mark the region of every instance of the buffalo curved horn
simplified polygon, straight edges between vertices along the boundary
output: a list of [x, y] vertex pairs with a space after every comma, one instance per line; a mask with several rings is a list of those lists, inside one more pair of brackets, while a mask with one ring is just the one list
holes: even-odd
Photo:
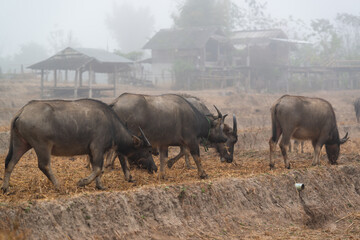
[[229, 114], [225, 114], [222, 118], [223, 118], [224, 121], [225, 119], [228, 115]]
[[222, 115], [218, 108], [214, 105], [213, 105], [216, 110], [218, 114], [218, 118], [222, 118]]
[[340, 144], [342, 144], [346, 142], [349, 138], [348, 135], [348, 131], [345, 136], [340, 140]]
[[236, 135], [237, 135], [237, 122], [235, 114], [233, 114], [233, 134]]
[[139, 125], [139, 129], [143, 138], [148, 146], [152, 146], [151, 145], [149, 141], [146, 137], [143, 131]]

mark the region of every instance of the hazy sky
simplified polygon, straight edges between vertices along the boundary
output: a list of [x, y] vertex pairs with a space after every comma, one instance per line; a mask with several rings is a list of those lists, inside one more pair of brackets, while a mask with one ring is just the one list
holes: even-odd
[[[73, 35], [83, 47], [101, 48], [106, 49], [108, 45], [109, 50], [117, 48], [117, 44], [110, 34], [105, 22], [106, 15], [110, 14], [114, 2], [120, 4], [124, 2], [137, 6], [148, 7], [155, 19], [155, 30], [171, 27], [172, 21], [170, 16], [175, 10], [179, 0], [0, 0], [0, 56], [12, 55], [18, 52], [21, 45], [26, 43], [33, 42], [41, 44], [50, 49], [48, 42], [50, 32], [61, 29], [66, 32], [71, 31]], [[317, 18], [326, 18], [331, 19], [335, 17], [337, 12], [345, 12], [355, 14], [360, 14], [360, 0], [268, 0], [267, 8], [269, 13], [274, 17], [279, 18], [284, 18], [290, 15], [307, 21]], [[242, 0], [233, 0], [241, 6]]]

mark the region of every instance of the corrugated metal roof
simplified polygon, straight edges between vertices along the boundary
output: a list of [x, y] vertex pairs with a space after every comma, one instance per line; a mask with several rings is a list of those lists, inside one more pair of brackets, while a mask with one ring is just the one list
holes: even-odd
[[78, 68], [83, 67], [88, 63], [93, 62], [100, 72], [101, 71], [108, 72], [111, 67], [110, 65], [116, 65], [133, 63], [134, 62], [121, 56], [116, 55], [100, 49], [82, 48], [72, 48], [68, 47], [49, 58], [40, 62], [33, 64], [27, 68], [34, 69], [43, 69], [52, 70], [56, 69], [73, 70], [80, 69]]
[[144, 49], [154, 49], [158, 50], [163, 49], [161, 50], [170, 49], [194, 49], [203, 48], [209, 39], [216, 33], [216, 35], [223, 35], [220, 30], [216, 27], [194, 27], [192, 28], [170, 29], [163, 29], [158, 32], [145, 44]]
[[85, 48], [74, 48], [74, 50], [79, 52], [85, 55], [93, 58], [100, 62], [107, 62], [112, 63], [110, 62], [117, 63], [132, 63], [133, 61], [126, 58], [109, 52], [101, 49]]
[[269, 29], [267, 30], [256, 30], [240, 31], [236, 31], [232, 33], [231, 39], [234, 44], [243, 43], [264, 42], [270, 41], [271, 38], [279, 38], [286, 39], [287, 37], [285, 33], [282, 30], [278, 29]]

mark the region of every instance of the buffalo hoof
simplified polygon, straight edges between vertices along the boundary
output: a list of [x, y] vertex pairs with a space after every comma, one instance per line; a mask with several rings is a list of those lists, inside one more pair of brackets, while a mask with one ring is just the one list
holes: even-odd
[[8, 189], [8, 188], [1, 187], [1, 190], [3, 194], [7, 193]]
[[271, 170], [275, 169], [275, 165], [273, 164], [269, 164], [270, 168], [270, 170]]
[[161, 172], [158, 177], [159, 180], [166, 180], [166, 178], [165, 174], [161, 174]]
[[285, 166], [286, 169], [291, 169], [290, 163], [288, 166]]
[[86, 179], [82, 179], [78, 181], [77, 186], [80, 187], [85, 187], [86, 183], [85, 185]]
[[157, 172], [157, 169], [156, 169], [150, 168], [152, 169], [148, 169], [148, 173], [151, 174], [153, 174]]
[[96, 186], [96, 189], [101, 190], [107, 190], [107, 188], [101, 185], [100, 186]]
[[208, 179], [209, 177], [204, 171], [200, 176], [201, 179]]
[[128, 182], [134, 182], [136, 181], [132, 178], [131, 174], [126, 180]]
[[168, 161], [167, 163], [167, 167], [170, 169], [171, 169], [174, 163], [172, 161]]

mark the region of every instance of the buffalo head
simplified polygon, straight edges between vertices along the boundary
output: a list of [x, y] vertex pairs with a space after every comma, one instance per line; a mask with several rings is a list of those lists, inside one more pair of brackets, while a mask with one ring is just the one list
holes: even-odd
[[340, 150], [340, 145], [344, 143], [349, 139], [348, 134], [347, 132], [346, 134], [341, 140], [340, 138], [338, 142], [331, 144], [326, 144], [325, 146], [328, 159], [330, 163], [330, 164], [334, 165], [337, 164], [337, 160], [339, 156]]
[[146, 169], [151, 175], [153, 172], [157, 172], [158, 169], [151, 155], [149, 155], [147, 151], [143, 150], [141, 151], [133, 152], [132, 154], [128, 156], [128, 159], [130, 164], [142, 169]]
[[227, 141], [223, 144], [217, 144], [217, 149], [220, 154], [221, 161], [223, 162], [225, 161], [229, 163], [233, 162], [233, 158], [234, 148], [235, 145], [238, 140], [237, 129], [237, 123], [235, 115], [233, 115], [233, 128], [229, 127], [226, 123], [224, 126], [224, 132], [227, 137]]
[[140, 168], [144, 168], [148, 170], [151, 173], [156, 172], [157, 168], [152, 157], [152, 147], [141, 128], [139, 126], [140, 136], [134, 136], [136, 135], [132, 135], [133, 141], [134, 150], [129, 152], [127, 156], [130, 162], [140, 167]]
[[214, 104], [214, 106], [218, 114], [218, 116], [212, 119], [206, 118], [209, 120], [210, 126], [209, 132], [208, 135], [208, 140], [213, 143], [223, 143], [227, 141], [227, 137], [224, 133], [224, 120], [227, 115], [227, 114], [224, 115], [224, 117]]

